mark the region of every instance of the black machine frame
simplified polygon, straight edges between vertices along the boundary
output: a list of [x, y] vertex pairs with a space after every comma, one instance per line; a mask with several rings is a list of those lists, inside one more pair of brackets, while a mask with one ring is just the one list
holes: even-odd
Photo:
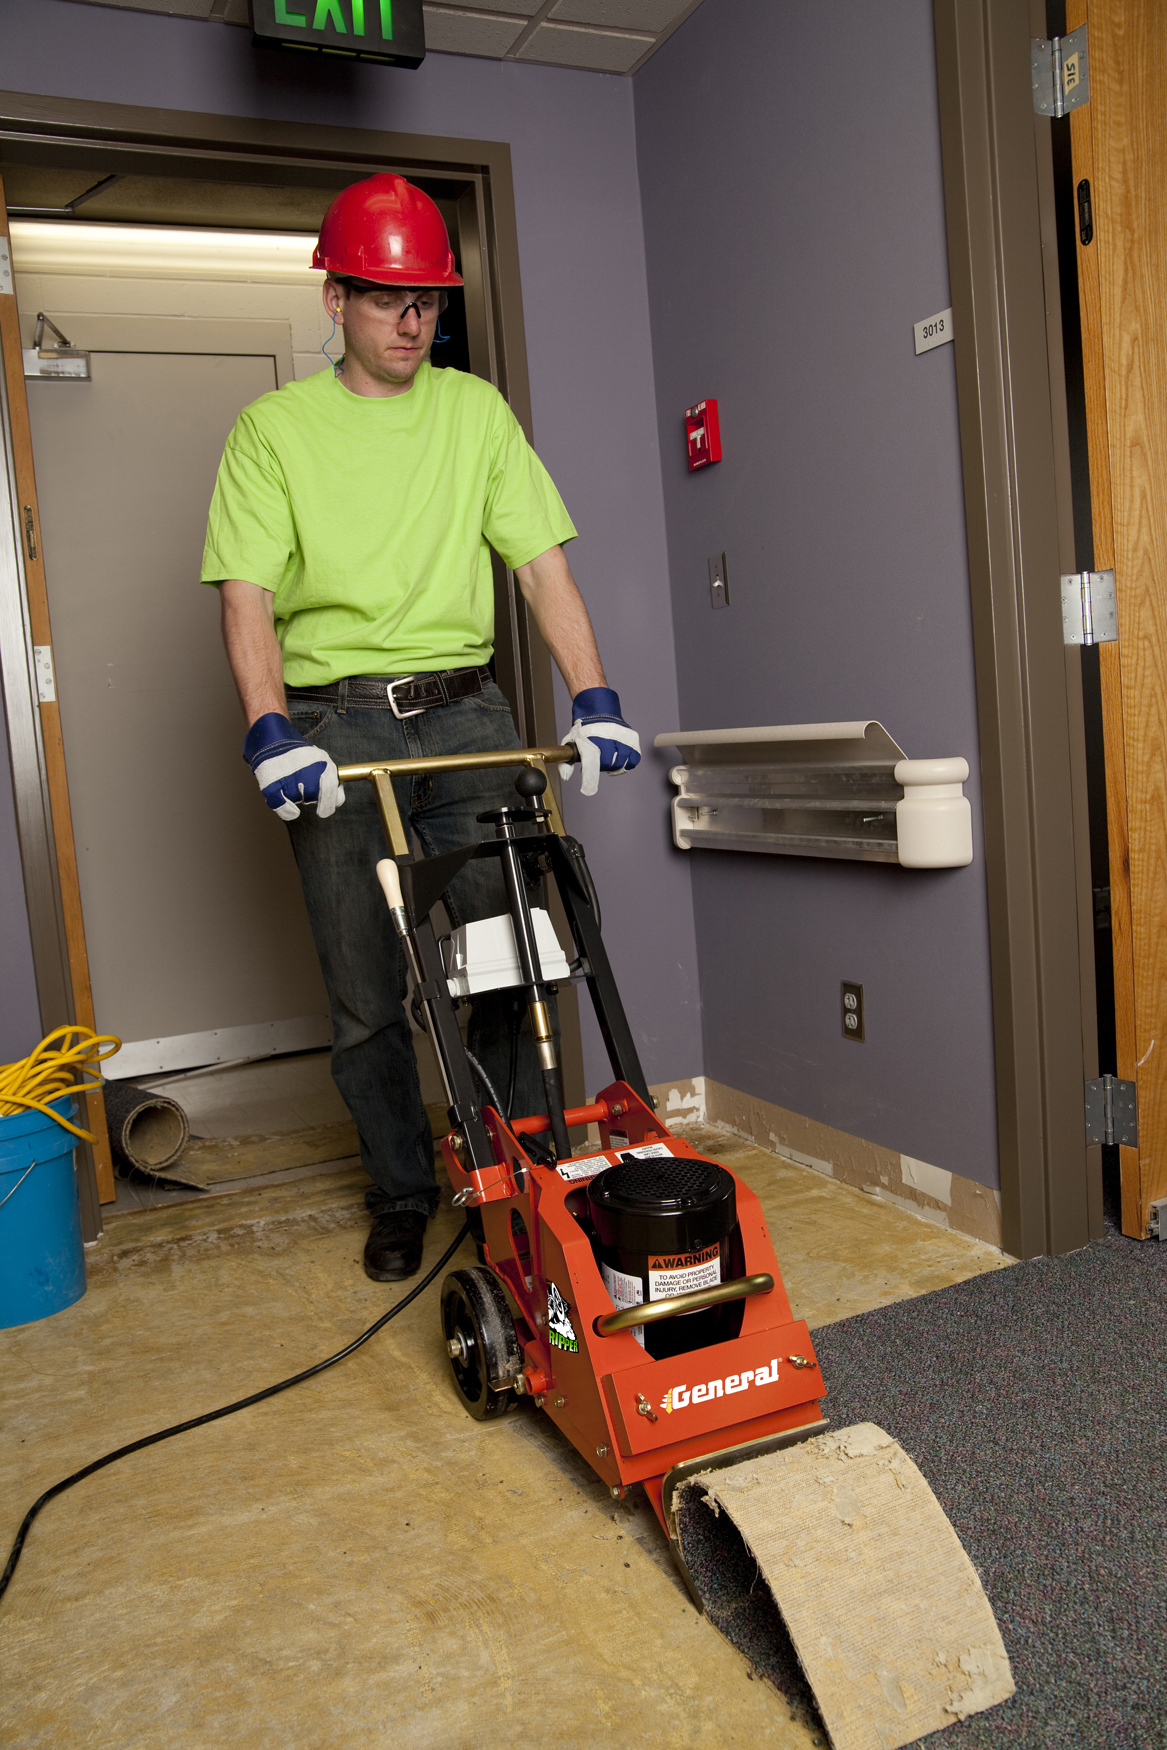
[[[559, 746], [343, 766], [339, 775], [344, 784], [366, 779], [375, 785], [389, 856], [378, 867], [446, 1089], [449, 1120], [462, 1139], [473, 1169], [486, 1172], [495, 1161], [482, 1113], [483, 1100], [457, 1023], [458, 998], [452, 995], [432, 912], [452, 879], [471, 860], [494, 858], [502, 863], [524, 992], [543, 1073], [552, 1140], [559, 1159], [570, 1155], [564, 1096], [547, 1009], [559, 986], [543, 974], [528, 895], [549, 878], [555, 883], [576, 951], [575, 975], [586, 982], [615, 1079], [625, 1083], [650, 1106], [652, 1101], [602, 937], [599, 904], [582, 844], [565, 832], [553, 793], [548, 793], [547, 764], [574, 761], [575, 748]], [[479, 816], [481, 823], [494, 825], [496, 835], [433, 857], [415, 857], [410, 851], [393, 790], [393, 776], [424, 771], [478, 769], [484, 767], [519, 767], [517, 803]]]

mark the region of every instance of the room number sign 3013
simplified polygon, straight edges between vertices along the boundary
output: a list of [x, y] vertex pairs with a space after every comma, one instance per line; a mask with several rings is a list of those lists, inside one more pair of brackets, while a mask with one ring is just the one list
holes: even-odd
[[952, 322], [952, 309], [948, 308], [924, 319], [914, 325], [915, 351], [917, 355], [947, 343], [953, 339]]

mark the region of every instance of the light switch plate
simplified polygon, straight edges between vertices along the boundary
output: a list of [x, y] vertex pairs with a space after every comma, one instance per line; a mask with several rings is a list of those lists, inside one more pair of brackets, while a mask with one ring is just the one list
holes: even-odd
[[709, 585], [711, 605], [712, 609], [722, 609], [728, 606], [730, 602], [728, 580], [725, 553], [708, 556]]

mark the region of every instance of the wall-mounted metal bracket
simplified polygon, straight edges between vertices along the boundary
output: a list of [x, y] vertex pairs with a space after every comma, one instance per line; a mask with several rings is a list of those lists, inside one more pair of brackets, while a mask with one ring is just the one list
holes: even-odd
[[[87, 350], [74, 347], [52, 321], [42, 312], [37, 313], [33, 347], [22, 351], [24, 377], [29, 378], [42, 378], [90, 380], [90, 356]], [[44, 347], [44, 332], [47, 326], [60, 343], [55, 347]]]
[[908, 760], [880, 723], [864, 721], [664, 733], [655, 737], [655, 747], [678, 747], [688, 763], [674, 767], [669, 776], [679, 792], [672, 800], [673, 838], [678, 849], [736, 850], [897, 863], [911, 869], [960, 868], [973, 861], [972, 814], [962, 787], [970, 772], [964, 758]]
[[1098, 1143], [1138, 1147], [1137, 1099], [1136, 1084], [1107, 1074], [1100, 1078], [1085, 1083], [1085, 1106], [1086, 1140], [1088, 1144]]
[[44, 207], [10, 204], [7, 209], [9, 216], [22, 218], [57, 217], [68, 218], [73, 216], [79, 208], [123, 179], [121, 172], [107, 175], [61, 207]]
[[1089, 101], [1089, 70], [1086, 24], [1063, 37], [1031, 39], [1031, 79], [1035, 114], [1060, 117]]
[[1112, 570], [1099, 572], [1086, 572], [1061, 576], [1061, 587], [1064, 639], [1065, 645], [1090, 645], [1118, 641], [1115, 575]]
[[685, 762], [669, 773], [678, 790], [672, 801], [674, 843], [681, 849], [710, 848], [890, 862], [899, 862], [896, 809], [905, 792], [893, 775], [903, 752], [879, 722], [857, 722], [667, 733], [656, 737], [657, 747], [678, 747]]

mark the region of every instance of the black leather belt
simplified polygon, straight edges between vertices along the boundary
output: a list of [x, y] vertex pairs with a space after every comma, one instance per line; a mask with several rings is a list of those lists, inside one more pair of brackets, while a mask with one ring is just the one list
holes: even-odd
[[363, 707], [391, 709], [398, 719], [416, 715], [431, 708], [480, 694], [491, 677], [489, 667], [474, 667], [403, 676], [362, 676], [348, 677], [326, 685], [286, 689], [289, 701], [320, 701], [344, 707], [348, 702]]

